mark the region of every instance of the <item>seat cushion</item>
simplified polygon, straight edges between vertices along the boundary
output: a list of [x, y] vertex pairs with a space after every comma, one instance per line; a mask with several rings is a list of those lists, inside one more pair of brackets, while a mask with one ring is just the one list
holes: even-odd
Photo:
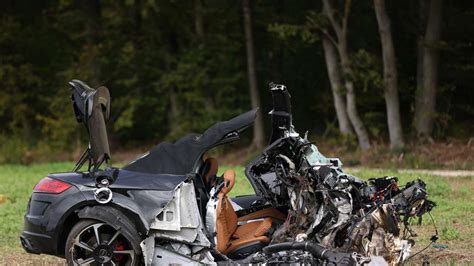
[[231, 238], [228, 244], [227, 249], [222, 253], [226, 254], [231, 252], [243, 246], [247, 246], [253, 243], [267, 243], [271, 240], [264, 234], [272, 227], [272, 218], [265, 218], [264, 220], [258, 221], [254, 221], [238, 226]]

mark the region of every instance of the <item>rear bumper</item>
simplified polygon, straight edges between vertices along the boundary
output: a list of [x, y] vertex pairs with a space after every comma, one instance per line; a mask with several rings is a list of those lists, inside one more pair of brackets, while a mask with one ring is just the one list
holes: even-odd
[[26, 252], [31, 253], [38, 254], [42, 253], [52, 255], [63, 255], [64, 251], [58, 249], [63, 246], [61, 242], [65, 240], [62, 234], [66, 225], [64, 223], [69, 214], [73, 212], [76, 207], [85, 201], [85, 196], [74, 186], [60, 194], [36, 193], [32, 193], [30, 201], [28, 205], [24, 220], [23, 230], [20, 236], [21, 243]]
[[52, 237], [48, 235], [35, 233], [27, 231], [23, 231], [20, 236], [20, 240], [23, 247], [26, 252], [31, 253], [37, 254], [44, 253], [51, 254], [55, 253], [55, 249], [52, 248], [57, 244], [53, 241]]

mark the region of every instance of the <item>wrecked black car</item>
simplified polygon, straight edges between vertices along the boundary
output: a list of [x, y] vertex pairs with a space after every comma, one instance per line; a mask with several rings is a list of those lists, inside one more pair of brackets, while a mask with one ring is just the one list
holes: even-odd
[[[284, 85], [271, 85], [273, 108], [271, 112], [272, 132], [269, 146], [246, 167], [246, 176], [252, 185], [256, 195], [229, 198], [228, 194], [234, 186], [236, 175], [232, 169], [218, 177], [218, 161], [206, 155], [211, 148], [238, 140], [241, 132], [252, 125], [256, 115], [255, 109], [227, 121], [219, 122], [201, 134], [190, 134], [173, 143], [165, 142], [161, 143], [139, 158], [121, 168], [114, 168], [109, 165], [110, 153], [105, 125], [110, 114], [110, 95], [105, 87], [94, 89], [79, 80], [72, 80], [70, 84], [76, 120], [85, 125], [90, 138], [89, 146], [71, 172], [51, 174], [41, 180], [34, 188], [26, 213], [21, 242], [25, 250], [31, 253], [42, 253], [65, 257], [69, 265], [128, 265], [273, 264], [355, 265], [364, 264], [400, 264], [408, 259], [414, 242], [408, 221], [428, 212], [436, 205], [427, 199], [426, 185], [419, 179], [400, 187], [396, 177], [388, 176], [370, 179], [365, 181], [344, 172], [340, 159], [324, 157], [306, 136], [302, 137], [295, 131], [292, 122], [290, 95]], [[87, 162], [86, 171], [81, 170]]]

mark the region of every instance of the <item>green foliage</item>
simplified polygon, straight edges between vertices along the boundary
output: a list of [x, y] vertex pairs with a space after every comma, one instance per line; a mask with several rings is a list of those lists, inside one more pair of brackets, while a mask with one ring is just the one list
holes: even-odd
[[246, 177], [245, 174], [245, 168], [241, 166], [222, 166], [219, 170], [218, 175], [222, 175], [225, 171], [229, 169], [233, 169], [236, 173], [236, 179], [234, 187], [230, 193], [228, 194], [232, 197], [233, 197], [241, 195], [248, 195], [255, 194], [255, 193], [250, 183]]
[[460, 239], [460, 232], [455, 228], [450, 226], [446, 226], [441, 229], [441, 235], [442, 239], [447, 240], [456, 240]]
[[[108, 128], [113, 149], [177, 138], [191, 131], [200, 132], [216, 121], [226, 119], [250, 108], [248, 88], [246, 55], [241, 2], [205, 0], [202, 12], [204, 35], [199, 37], [195, 29], [196, 16], [193, 1], [121, 0], [93, 0], [82, 3], [70, 0], [52, 1], [19, 1], [0, 2], [0, 135], [17, 144], [2, 144], [0, 153], [13, 155], [7, 160], [26, 161], [25, 154], [45, 154], [49, 151], [72, 151], [85, 144], [85, 130], [73, 120], [67, 86], [67, 82], [74, 78], [83, 80], [94, 87], [105, 85], [110, 89], [112, 97], [112, 117]], [[300, 131], [309, 130], [318, 135], [333, 131], [328, 127], [336, 119], [320, 38], [323, 31], [332, 34], [327, 18], [321, 13], [321, 2], [299, 1], [289, 3], [257, 1], [251, 3], [256, 65], [262, 112], [267, 113], [271, 108], [271, 99], [267, 84], [272, 81], [287, 84], [293, 97], [293, 114], [295, 125]], [[473, 128], [472, 87], [474, 83], [472, 72], [474, 54], [472, 50], [473, 34], [471, 6], [458, 2], [446, 4], [442, 43], [434, 44], [442, 50], [440, 58], [438, 112], [436, 117], [435, 136], [439, 138], [452, 137], [469, 138]], [[349, 19], [348, 38], [354, 74], [358, 108], [370, 133], [378, 140], [387, 139], [380, 45], [372, 3], [354, 3]], [[399, 70], [400, 98], [403, 127], [410, 129], [416, 83], [416, 68], [417, 14], [403, 10], [417, 10], [414, 3], [404, 2], [393, 7], [392, 26]], [[8, 145], [21, 147], [14, 153]]]
[[23, 158], [28, 149], [26, 144], [19, 136], [15, 136], [7, 137], [3, 135], [0, 135], [0, 164], [7, 163], [13, 163], [22, 162], [22, 158]]
[[268, 30], [271, 32], [276, 33], [279, 38], [284, 39], [284, 40], [289, 38], [292, 37], [298, 36], [298, 35], [302, 29], [302, 27], [296, 25], [284, 24], [273, 23], [268, 26]]
[[294, 37], [300, 37], [303, 42], [310, 44], [316, 44], [320, 39], [320, 33], [321, 29], [326, 29], [328, 25], [326, 17], [320, 13], [313, 11], [309, 11], [306, 17], [306, 23], [302, 25], [297, 25], [281, 23], [273, 23], [268, 25], [268, 31], [276, 34], [279, 38], [283, 40], [287, 40]]
[[365, 91], [372, 90], [370, 91], [380, 92], [380, 95], [383, 95], [383, 76], [381, 72], [383, 68], [381, 59], [373, 54], [363, 49], [360, 49], [352, 55], [351, 62], [354, 69], [354, 73], [352, 79], [358, 86], [357, 87], [361, 88]]

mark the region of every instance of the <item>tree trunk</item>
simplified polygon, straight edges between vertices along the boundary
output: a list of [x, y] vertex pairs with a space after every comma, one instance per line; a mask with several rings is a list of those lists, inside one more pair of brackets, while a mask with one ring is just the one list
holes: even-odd
[[[244, 26], [246, 42], [247, 64], [249, 84], [250, 93], [251, 101], [252, 108], [258, 108], [260, 104], [260, 99], [257, 84], [257, 78], [256, 74], [255, 61], [253, 41], [252, 30], [251, 11], [250, 7], [249, 0], [243, 0], [243, 4]], [[262, 113], [260, 109], [258, 110], [256, 121], [255, 119], [254, 130], [253, 145], [257, 148], [262, 148], [264, 144], [264, 133], [262, 117]]]
[[171, 130], [169, 131], [172, 136], [172, 137], [176, 137], [181, 134], [183, 133], [182, 130], [180, 120], [181, 111], [180, 110], [175, 86], [171, 86], [169, 89], [169, 96], [170, 104], [169, 109], [168, 116], [170, 127]]
[[426, 11], [427, 1], [425, 0], [420, 0], [419, 3], [418, 26], [417, 55], [417, 77], [416, 75], [417, 82], [416, 80], [417, 84], [416, 88], [418, 92], [419, 89], [420, 91], [423, 86], [423, 51], [424, 33], [426, 25]]
[[343, 15], [342, 21], [339, 23], [334, 16], [335, 10], [333, 6], [334, 2], [330, 0], [323, 0], [323, 7], [325, 14], [328, 18], [331, 26], [337, 37], [337, 42], [332, 40], [337, 47], [341, 64], [342, 72], [343, 70], [344, 83], [346, 90], [347, 113], [351, 123], [358, 138], [359, 146], [362, 150], [366, 150], [371, 147], [369, 138], [367, 132], [363, 123], [359, 116], [356, 105], [356, 99], [354, 86], [351, 80], [353, 75], [352, 66], [351, 68], [347, 46], [347, 25], [351, 2], [350, 0], [346, 0]]
[[396, 58], [393, 43], [391, 32], [390, 21], [385, 9], [385, 0], [374, 0], [374, 4], [379, 30], [382, 48], [384, 71], [384, 94], [386, 105], [388, 129], [389, 129], [390, 145], [392, 149], [399, 149], [404, 148], [403, 133], [400, 116], [398, 91], [397, 84], [397, 77]]
[[[169, 133], [172, 137], [176, 137], [182, 134], [182, 123], [180, 122], [180, 118], [182, 114], [182, 109], [183, 103], [179, 99], [179, 88], [174, 84], [170, 84], [168, 88], [169, 104], [168, 116], [170, 129]], [[164, 58], [165, 70], [168, 71], [172, 71], [172, 67], [171, 58], [177, 55], [180, 47], [178, 46], [177, 37], [176, 33], [171, 33], [168, 37], [168, 42], [169, 44], [168, 49], [168, 53], [172, 56]]]
[[343, 71], [344, 71], [346, 92], [347, 110], [348, 115], [354, 129], [358, 138], [359, 146], [362, 150], [368, 150], [371, 146], [368, 134], [362, 121], [360, 118], [356, 105], [356, 99], [354, 86], [352, 81], [350, 80], [352, 76], [352, 70], [349, 63], [349, 57], [347, 53], [347, 49], [344, 45], [340, 45], [340, 54], [342, 66]]
[[202, 41], [204, 37], [204, 33], [203, 12], [202, 0], [194, 0], [194, 4], [195, 22], [195, 30], [196, 34], [201, 41]]
[[346, 103], [344, 97], [344, 90], [339, 69], [337, 52], [335, 48], [328, 38], [323, 36], [322, 40], [325, 58], [326, 63], [327, 67], [328, 75], [333, 96], [336, 113], [340, 130], [342, 134], [347, 135], [352, 135], [353, 133], [349, 119], [347, 113], [346, 107]]
[[419, 138], [430, 137], [433, 129], [434, 120], [436, 108], [436, 97], [438, 73], [438, 62], [439, 52], [436, 46], [440, 38], [442, 14], [442, 0], [431, 0], [430, 3], [429, 12], [426, 31], [424, 40], [423, 57], [423, 87], [417, 90], [415, 112], [415, 129]]

